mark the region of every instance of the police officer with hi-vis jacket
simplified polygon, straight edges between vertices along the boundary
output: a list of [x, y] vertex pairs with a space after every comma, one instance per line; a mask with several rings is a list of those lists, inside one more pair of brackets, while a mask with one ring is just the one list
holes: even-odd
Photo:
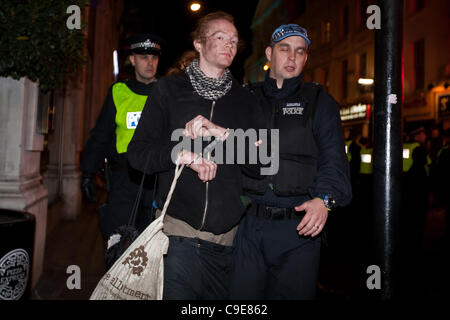
[[[134, 77], [124, 82], [119, 81], [111, 86], [100, 114], [85, 147], [81, 164], [82, 178], [81, 188], [84, 198], [90, 202], [96, 202], [95, 174], [102, 168], [106, 157], [110, 173], [109, 178], [108, 202], [99, 209], [99, 225], [103, 236], [106, 240], [116, 228], [127, 223], [138, 191], [142, 174], [129, 166], [127, 159], [127, 148], [140, 118], [141, 112], [156, 80], [156, 75], [161, 49], [162, 40], [159, 36], [150, 34], [136, 34], [129, 38], [130, 52], [129, 60], [134, 68]], [[145, 186], [143, 199], [136, 220], [136, 226], [141, 232], [151, 220], [151, 201], [153, 180], [147, 177]]]

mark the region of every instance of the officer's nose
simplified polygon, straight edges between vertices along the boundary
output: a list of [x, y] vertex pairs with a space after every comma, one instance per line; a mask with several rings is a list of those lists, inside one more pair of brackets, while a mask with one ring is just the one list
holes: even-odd
[[295, 52], [292, 51], [288, 56], [288, 59], [292, 61], [295, 61]]
[[146, 61], [147, 65], [151, 65], [155, 59], [154, 60], [153, 55], [152, 57], [151, 55], [147, 57]]

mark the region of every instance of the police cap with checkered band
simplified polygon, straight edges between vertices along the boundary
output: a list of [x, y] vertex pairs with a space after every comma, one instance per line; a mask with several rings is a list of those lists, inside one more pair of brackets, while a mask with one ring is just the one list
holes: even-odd
[[161, 48], [163, 44], [163, 40], [160, 36], [152, 34], [146, 33], [142, 33], [140, 34], [134, 34], [128, 39], [128, 43], [130, 47], [130, 52], [138, 54], [146, 54], [161, 55]]

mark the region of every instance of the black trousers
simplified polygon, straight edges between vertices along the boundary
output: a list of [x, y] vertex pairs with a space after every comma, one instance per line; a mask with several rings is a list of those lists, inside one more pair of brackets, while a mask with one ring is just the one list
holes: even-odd
[[[141, 176], [140, 173], [124, 168], [125, 169], [112, 170], [110, 178], [110, 187], [108, 195], [108, 202], [102, 205], [99, 210], [99, 226], [103, 237], [107, 240], [112, 233], [120, 226], [128, 223], [138, 193]], [[148, 189], [152, 181], [148, 181], [147, 176], [145, 182], [145, 187], [142, 194], [136, 220], [136, 227], [141, 233], [147, 227], [152, 220], [151, 214], [152, 212], [151, 208], [153, 200], [153, 190]]]
[[296, 230], [301, 218], [286, 220], [270, 220], [265, 218], [248, 215], [243, 218], [234, 242], [234, 250], [233, 265], [230, 288], [230, 299], [293, 299], [310, 300], [315, 298], [318, 274], [321, 241], [320, 235], [314, 238], [308, 237], [300, 237]]
[[167, 255], [164, 258], [164, 283], [163, 300], [222, 300], [227, 298], [229, 286], [229, 277], [231, 266], [233, 247], [229, 246], [224, 246], [196, 238], [190, 238], [178, 236], [169, 236], [169, 246]]

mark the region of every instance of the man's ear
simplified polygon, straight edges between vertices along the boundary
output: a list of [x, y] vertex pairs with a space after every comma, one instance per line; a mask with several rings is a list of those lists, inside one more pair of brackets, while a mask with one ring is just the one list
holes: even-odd
[[273, 48], [271, 46], [267, 46], [265, 51], [266, 57], [269, 62], [271, 61], [271, 57]]
[[193, 43], [195, 50], [199, 53], [200, 53], [202, 46], [201, 42], [198, 40], [194, 40]]
[[134, 68], [135, 65], [135, 57], [132, 53], [129, 57], [130, 62]]

